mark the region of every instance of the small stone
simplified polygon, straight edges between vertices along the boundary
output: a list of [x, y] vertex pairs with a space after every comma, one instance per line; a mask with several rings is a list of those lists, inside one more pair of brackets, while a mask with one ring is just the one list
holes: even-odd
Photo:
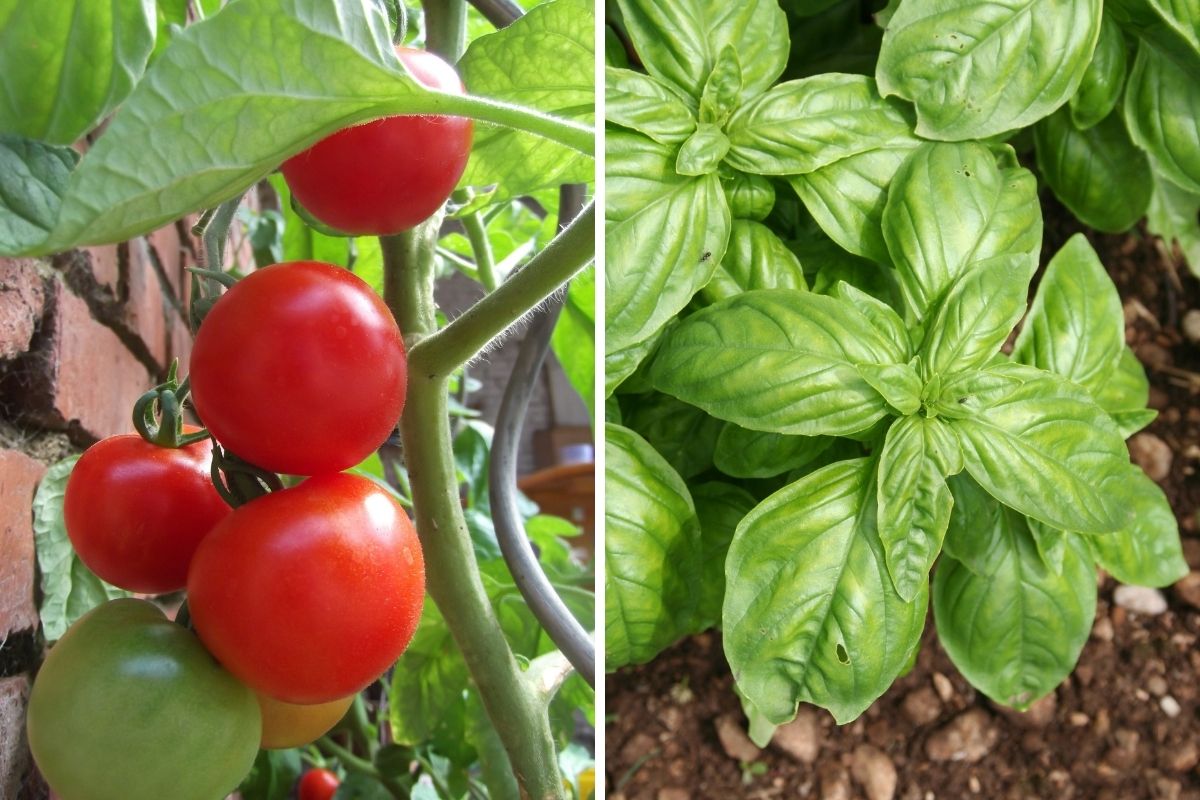
[[1191, 342], [1200, 344], [1200, 310], [1195, 309], [1191, 309], [1184, 314], [1180, 324], [1185, 337]]
[[975, 775], [970, 775], [968, 782], [968, 789], [974, 794], [979, 794], [982, 789], [981, 783]]
[[740, 721], [733, 713], [720, 715], [715, 721], [715, 727], [722, 746], [727, 755], [741, 762], [749, 763], [757, 760], [761, 756], [761, 751], [749, 738], [744, 730]]
[[1173, 586], [1173, 590], [1176, 596], [1192, 607], [1200, 609], [1200, 571], [1192, 571], [1180, 580]]
[[1159, 704], [1164, 713], [1170, 718], [1174, 719], [1179, 716], [1182, 710], [1178, 701], [1170, 695], [1166, 695], [1160, 699]]
[[658, 791], [657, 800], [690, 800], [690, 793], [685, 789], [671, 787], [673, 788], [663, 788]]
[[626, 763], [637, 763], [645, 758], [657, 748], [657, 741], [646, 733], [639, 732], [630, 739], [621, 750], [621, 759]]
[[669, 695], [674, 702], [680, 705], [688, 705], [694, 698], [694, 693], [686, 683], [677, 683], [672, 686], [669, 691]]
[[927, 754], [932, 761], [964, 761], [974, 763], [986, 756], [997, 740], [998, 733], [992, 721], [986, 712], [978, 708], [974, 708], [962, 713], [930, 736], [925, 745]]
[[853, 752], [851, 762], [851, 773], [855, 781], [863, 788], [868, 800], [893, 800], [897, 783], [897, 772], [891, 759], [880, 749], [871, 745], [859, 745]]
[[1168, 692], [1168, 685], [1165, 679], [1159, 675], [1153, 675], [1147, 680], [1146, 687], [1150, 694], [1156, 697], [1162, 697]]
[[774, 733], [771, 743], [798, 761], [807, 764], [815, 763], [822, 743], [823, 733], [816, 710], [809, 706], [801, 706], [796, 718], [791, 722], [781, 726]]
[[1147, 587], [1120, 585], [1114, 590], [1114, 602], [1119, 606], [1133, 612], [1150, 616], [1158, 615], [1166, 611], [1168, 607], [1166, 599], [1159, 590]]
[[1041, 728], [1053, 722], [1056, 713], [1057, 703], [1056, 693], [1052, 692], [1033, 703], [1027, 710], [1023, 711], [1004, 707], [1000, 707], [1001, 714], [1020, 727], [1029, 728]]
[[1178, 782], [1168, 778], [1159, 776], [1154, 783], [1154, 797], [1158, 800], [1180, 800], [1182, 789], [1182, 785]]
[[1114, 732], [1115, 745], [1109, 749], [1104, 758], [1105, 762], [1111, 766], [1120, 770], [1128, 770], [1135, 766], [1137, 759], [1137, 754], [1140, 738], [1139, 734], [1135, 731], [1127, 729], [1119, 729]]
[[852, 800], [852, 789], [849, 774], [839, 763], [826, 761], [819, 769], [820, 793], [820, 800]]
[[1091, 722], [1090, 718], [1087, 714], [1080, 712], [1072, 712], [1070, 715], [1069, 720], [1072, 726], [1077, 727], [1085, 727]]
[[1140, 466], [1151, 479], [1157, 482], [1161, 482], [1170, 474], [1173, 458], [1173, 454], [1168, 444], [1156, 435], [1142, 432], [1132, 437], [1128, 443], [1131, 459]]
[[1166, 770], [1172, 772], [1188, 772], [1200, 764], [1200, 747], [1193, 739], [1186, 739], [1179, 746], [1172, 748], [1165, 748], [1161, 751], [1160, 760], [1162, 767]]
[[942, 705], [936, 692], [928, 686], [922, 686], [908, 693], [902, 702], [902, 711], [909, 720], [918, 725], [926, 725], [936, 720], [942, 712]]
[[1091, 633], [1092, 637], [1100, 641], [1109, 642], [1113, 640], [1114, 634], [1113, 624], [1110, 618], [1106, 616], [1097, 616]]
[[938, 695], [943, 703], [949, 703], [953, 698], [955, 693], [953, 685], [948, 677], [939, 672], [934, 672], [932, 676], [933, 685]]

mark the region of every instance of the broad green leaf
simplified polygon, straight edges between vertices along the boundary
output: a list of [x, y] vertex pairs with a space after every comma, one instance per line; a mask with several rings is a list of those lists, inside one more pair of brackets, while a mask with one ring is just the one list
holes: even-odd
[[1195, 122], [1200, 116], [1200, 79], [1190, 78], [1171, 61], [1152, 47], [1144, 43], [1139, 47], [1125, 93], [1124, 114], [1132, 141], [1146, 151], [1154, 170], [1190, 193], [1200, 193], [1200, 129]]
[[1200, 7], [1192, 0], [1105, 0], [1105, 10], [1123, 27], [1133, 32], [1167, 56], [1194, 81], [1200, 80]]
[[619, 386], [631, 392], [649, 391], [651, 386], [642, 387], [645, 370], [638, 371], [660, 344], [665, 334], [672, 326], [671, 322], [645, 340], [622, 350], [608, 352], [605, 356], [605, 386], [606, 396], [611, 396]]
[[882, 40], [882, 30], [863, 16], [868, 7], [845, 0], [838, 0], [819, 13], [808, 17], [800, 24], [792, 23], [792, 48], [787, 75], [796, 78], [828, 73], [849, 73], [873, 76]]
[[1159, 236], [1169, 243], [1173, 241], [1178, 246], [1183, 257], [1193, 274], [1200, 277], [1200, 193], [1192, 193], [1178, 187], [1170, 181], [1155, 174], [1154, 179], [1154, 189], [1147, 215], [1147, 229], [1153, 234]]
[[1121, 353], [1110, 376], [1093, 395], [1097, 404], [1114, 418], [1124, 437], [1128, 437], [1152, 421], [1158, 412], [1146, 409], [1149, 396], [1149, 382], [1144, 368], [1130, 347], [1125, 346]]
[[606, 206], [605, 324], [607, 353], [615, 353], [643, 342], [687, 305], [695, 293], [707, 283], [723, 257], [729, 235], [729, 213], [718, 177], [714, 174], [687, 179], [674, 173], [674, 151], [637, 134], [609, 130], [606, 139]]
[[[471, 42], [458, 66], [470, 93], [533, 108], [561, 118], [592, 124], [595, 111], [594, 5], [586, 0], [555, 0], [536, 5], [514, 23]], [[471, 156], [460, 185], [499, 186], [490, 200], [497, 202], [559, 184], [592, 182], [595, 162], [590, 157], [542, 137], [505, 127], [475, 124]]]
[[827, 74], [780, 84], [742, 106], [731, 118], [727, 127], [731, 147], [726, 161], [733, 168], [754, 174], [773, 175], [807, 174], [849, 157], [884, 148], [915, 144], [909, 121], [898, 104], [884, 100], [877, 92], [874, 81], [868, 77], [842, 74]]
[[1167, 587], [1188, 574], [1189, 568], [1183, 556], [1176, 517], [1162, 489], [1137, 465], [1127, 467], [1127, 482], [1120, 487], [1121, 496], [1132, 510], [1131, 523], [1112, 534], [1086, 537], [1086, 542], [1098, 564], [1122, 583], [1142, 586]]
[[[1110, 233], [1125, 232], [1145, 214], [1150, 201], [1153, 183], [1149, 160], [1130, 138], [1121, 114], [1117, 111], [1085, 130], [1079, 130], [1071, 120], [1071, 115], [1064, 109], [1039, 122], [1033, 127], [1038, 168], [1055, 195], [1086, 225]], [[1121, 191], [1114, 191], [1112, 187], [1121, 187]]]
[[860, 376], [877, 391], [898, 414], [905, 415], [915, 414], [921, 408], [922, 382], [913, 364], [857, 364], [857, 369]]
[[752, 429], [803, 435], [842, 435], [866, 430], [887, 413], [885, 400], [857, 373], [857, 363], [903, 363], [910, 355], [873, 328], [869, 319], [849, 301], [792, 290], [777, 289], [747, 292], [712, 305], [684, 320], [664, 340], [649, 373], [656, 388], [702, 408], [714, 416]]
[[700, 123], [680, 148], [676, 160], [676, 171], [682, 176], [700, 176], [715, 173], [729, 149], [729, 142], [724, 132], [715, 125], [708, 123]]
[[656, 393], [639, 397], [637, 403], [624, 417], [623, 424], [644, 438], [671, 466], [683, 479], [687, 480], [711, 467], [718, 436], [726, 423], [711, 417], [702, 410], [667, 395]]
[[756, 504], [755, 498], [742, 488], [726, 483], [713, 481], [690, 488], [701, 530], [701, 553], [702, 574], [699, 580], [700, 599], [695, 630], [702, 631], [720, 624], [725, 591], [725, 566], [728, 550], [738, 524]]
[[775, 190], [770, 180], [762, 176], [735, 172], [731, 178], [724, 179], [722, 183], [731, 214], [734, 219], [742, 219], [760, 221], [766, 218], [775, 204]]
[[627, 69], [605, 67], [605, 117], [610, 122], [637, 131], [663, 145], [678, 145], [691, 135], [696, 125], [694, 113], [678, 95], [675, 89], [650, 76]]
[[692, 628], [698, 599], [694, 590], [702, 568], [699, 560], [701, 533], [693, 502], [683, 481], [648, 443], [625, 427], [606, 425], [605, 448], [605, 552], [606, 556], [605, 597], [605, 665], [609, 672], [627, 664], [646, 662]]
[[808, 17], [816, 15], [842, 2], [842, 0], [784, 0], [783, 5], [786, 9], [796, 16], [803, 17]]
[[29, 2], [25, 0], [0, 0], [0, 99], [0, 132], [58, 145], [70, 145], [86, 134], [127, 97], [144, 72], [155, 43], [157, 23], [154, 0], [129, 0], [117, 4], [88, 0], [57, 0], [53, 2]]
[[730, 239], [724, 257], [709, 282], [700, 292], [705, 301], [714, 302], [749, 290], [777, 288], [804, 290], [807, 286], [801, 263], [774, 231], [760, 223], [743, 219], [734, 219], [731, 224]]
[[809, 464], [830, 447], [834, 440], [829, 437], [790, 436], [774, 433], [746, 429], [732, 423], [726, 423], [718, 437], [713, 457], [714, 466], [725, 474], [739, 478], [767, 478], [776, 476]]
[[933, 606], [939, 641], [961, 674], [974, 686], [999, 704], [1024, 709], [1051, 691], [1070, 673], [1090, 632], [1095, 612], [1096, 582], [1091, 559], [1077, 537], [1067, 537], [1061, 575], [1050, 571], [1042, 562], [1028, 527], [1019, 515], [1006, 508], [988, 536], [991, 546], [987, 557], [993, 569], [987, 576], [978, 574], [948, 555], [940, 561], [933, 583]]
[[445, 622], [435, 604], [427, 601], [419, 625], [403, 658], [399, 659], [392, 671], [388, 709], [388, 722], [394, 743], [411, 747], [426, 742], [453, 745], [461, 749], [466, 727], [466, 701], [462, 690], [469, 680], [467, 666]]
[[92, 609], [111, 599], [129, 596], [129, 593], [105, 583], [85, 566], [75, 553], [68, 538], [63, 517], [63, 503], [67, 480], [79, 456], [73, 456], [56, 463], [47, 470], [38, 487], [33, 504], [33, 526], [38, 566], [41, 578], [41, 598], [39, 614], [47, 642], [57, 641], [75, 621]]
[[906, 161], [891, 183], [883, 216], [883, 235], [898, 272], [899, 280], [913, 320], [921, 320], [958, 275], [969, 269], [997, 263], [1023, 264], [1032, 276], [1041, 246], [1042, 224], [1035, 177], [1024, 168], [1001, 166], [991, 151], [979, 142], [957, 144], [930, 143], [921, 147]]
[[942, 421], [913, 415], [900, 419], [889, 428], [879, 463], [877, 495], [878, 509], [878, 531], [890, 575], [898, 594], [907, 601], [912, 601], [920, 590], [927, 585], [929, 572], [940, 551], [949, 522], [953, 500], [944, 478], [962, 469], [962, 456], [955, 438]]
[[720, 52], [716, 63], [705, 84], [700, 98], [699, 119], [701, 123], [713, 124], [719, 127], [724, 126], [731, 113], [737, 108], [742, 87], [742, 71], [737, 52], [732, 45], [726, 45]]
[[552, 334], [551, 343], [555, 354], [571, 385], [583, 400], [589, 411], [589, 418], [594, 418], [594, 405], [596, 322], [595, 267], [591, 265], [571, 279], [562, 312]]
[[[1114, 370], [1125, 349], [1124, 318], [1121, 301], [1114, 284], [1083, 234], [1075, 234], [1052, 258], [1045, 271], [1036, 296], [1014, 346], [1012, 357], [1015, 361], [1056, 373], [1080, 385], [1097, 397], [1114, 379]], [[1144, 406], [1144, 395], [1140, 406], [1133, 397], [1127, 408]]]
[[303, 765], [298, 748], [279, 750], [260, 750], [250, 771], [238, 788], [238, 793], [243, 800], [289, 800], [295, 786], [303, 771]]
[[884, 210], [892, 178], [918, 145], [918, 139], [911, 142], [875, 149], [844, 159], [804, 175], [792, 176], [789, 180], [800, 199], [824, 232], [845, 250], [881, 265], [892, 264], [882, 232]]
[[1100, 32], [1102, 0], [905, 0], [892, 16], [885, 31], [876, 74], [881, 92], [886, 96], [897, 95], [915, 103], [918, 121], [915, 132], [926, 138], [949, 141], [985, 138], [1030, 125], [1064, 105], [1077, 89], [1088, 66]]
[[[1129, 454], [1116, 427], [1085, 391], [1054, 374], [1025, 367], [1013, 367], [1007, 373], [1024, 378], [1016, 387], [978, 395], [974, 402], [964, 406], [972, 413], [951, 423], [961, 443], [967, 472], [996, 499], [1016, 510], [1058, 529], [1107, 534], [1125, 525], [1128, 511], [1114, 497], [1114, 485], [1123, 481]], [[980, 371], [982, 381], [1000, 374], [994, 369]]]
[[848, 302], [864, 315], [877, 332], [895, 347], [897, 352], [910, 353], [914, 350], [910, 335], [901, 318], [891, 306], [877, 297], [848, 283], [842, 282], [834, 285], [831, 295]]
[[738, 54], [742, 69], [742, 99], [754, 97], [776, 81], [786, 65], [789, 43], [786, 17], [775, 0], [752, 0], [731, 4], [719, 0], [617, 0], [627, 31], [647, 71], [659, 79], [672, 83], [698, 101], [724, 47], [732, 46]]
[[872, 460], [860, 459], [832, 464], [792, 484], [763, 501], [743, 519], [731, 545], [726, 567], [727, 587], [723, 612], [724, 648], [739, 689], [773, 725], [786, 723], [795, 716], [798, 702], [810, 702], [829, 710], [840, 724], [855, 719], [892, 684], [918, 646], [928, 602], [927, 584], [923, 582], [913, 602], [907, 604], [895, 591], [885, 565], [883, 549], [875, 528], [874, 471]]
[[1002, 567], [1002, 560], [992, 557], [1002, 545], [1000, 539], [1004, 533], [1007, 522], [1005, 515], [1013, 513], [993, 498], [968, 474], [961, 473], [945, 479], [952, 496], [952, 508], [943, 544], [944, 553], [980, 577], [989, 577]]
[[52, 146], [22, 138], [0, 135], [0, 251], [20, 252], [33, 250], [47, 237], [54, 224], [73, 169], [79, 160], [78, 154], [70, 148]]
[[1102, 19], [1100, 35], [1094, 52], [1077, 91], [1069, 100], [1069, 116], [1075, 127], [1081, 130], [1089, 128], [1109, 116], [1115, 107], [1125, 82], [1128, 67], [1127, 47], [1121, 29], [1107, 14]]
[[927, 378], [934, 375], [947, 376], [981, 367], [994, 358], [1025, 312], [1030, 274], [1027, 264], [1000, 261], [961, 273], [943, 296], [921, 346], [920, 351]]

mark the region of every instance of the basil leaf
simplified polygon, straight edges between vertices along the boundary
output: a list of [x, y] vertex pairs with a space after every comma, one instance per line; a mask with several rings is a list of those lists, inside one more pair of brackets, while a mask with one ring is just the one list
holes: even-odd
[[626, 69], [605, 67], [605, 117], [610, 122], [637, 131], [659, 143], [668, 146], [680, 144], [695, 130], [696, 122], [693, 112], [677, 94], [675, 89], [651, 76]]
[[699, 289], [707, 284], [723, 256], [729, 233], [729, 213], [717, 175], [685, 179], [674, 172], [674, 151], [637, 134], [609, 130], [606, 137], [606, 216], [605, 323], [607, 352], [618, 352], [643, 341], [684, 308]]
[[1002, 544], [1001, 539], [1007, 523], [1005, 516], [1011, 512], [992, 497], [968, 474], [961, 473], [947, 478], [946, 483], [952, 494], [952, 505], [949, 522], [943, 542], [944, 553], [980, 577], [989, 577], [1002, 567], [1002, 560], [995, 556]]
[[1167, 56], [1194, 81], [1200, 80], [1200, 7], [1190, 0], [1106, 0], [1104, 9], [1123, 27], [1133, 32]]
[[800, 701], [810, 702], [829, 710], [840, 725], [855, 719], [892, 684], [918, 646], [928, 602], [927, 584], [922, 584], [913, 602], [907, 604], [894, 590], [884, 562], [883, 550], [876, 532], [872, 461], [861, 459], [832, 464], [788, 486], [763, 501], [743, 519], [732, 542], [726, 565], [727, 587], [723, 614], [725, 651], [739, 689], [775, 725], [793, 719]]
[[649, 396], [640, 396], [635, 407], [624, 415], [624, 425], [642, 436], [672, 467], [685, 481], [712, 466], [717, 439], [725, 424], [709, 416], [702, 410], [666, 395], [656, 393]]
[[921, 407], [922, 382], [916, 370], [909, 364], [857, 364], [857, 369], [860, 376], [877, 391], [899, 415], [914, 415]]
[[1126, 89], [1124, 114], [1132, 141], [1147, 152], [1154, 170], [1191, 193], [1200, 193], [1200, 131], [1195, 123], [1200, 116], [1200, 79], [1190, 78], [1172, 62], [1153, 48], [1143, 43], [1139, 47]]
[[1159, 236], [1169, 243], [1175, 242], [1194, 275], [1200, 276], [1200, 193], [1192, 193], [1178, 187], [1171, 182], [1155, 174], [1153, 192], [1147, 216], [1147, 229], [1153, 234]]
[[[1120, 298], [1114, 284], [1084, 234], [1075, 234], [1053, 257], [1047, 267], [1028, 315], [1014, 346], [1012, 358], [1016, 361], [1056, 373], [1082, 386], [1098, 398], [1098, 393], [1113, 381], [1113, 373], [1125, 349], [1124, 316]], [[1144, 395], [1140, 406], [1134, 397], [1125, 408], [1140, 408], [1146, 402]]]
[[621, 350], [610, 351], [605, 354], [605, 386], [606, 396], [610, 396], [619, 387], [626, 391], [650, 391], [649, 385], [636, 388], [632, 385], [644, 383], [642, 374], [638, 370], [646, 362], [662, 341], [665, 331], [674, 326], [672, 321], [645, 340]]
[[708, 284], [700, 292], [707, 302], [714, 302], [750, 290], [776, 288], [801, 289], [807, 288], [803, 269], [799, 260], [770, 228], [757, 222], [735, 219], [732, 223], [729, 243], [724, 258]]
[[612, 671], [627, 664], [646, 662], [692, 628], [697, 598], [693, 589], [700, 575], [700, 529], [693, 502], [684, 483], [661, 456], [635, 432], [608, 423], [605, 434], [606, 480], [605, 523], [605, 645], [606, 669]]
[[826, 74], [780, 84], [743, 105], [728, 122], [727, 130], [731, 146], [726, 162], [733, 168], [754, 174], [773, 175], [805, 174], [858, 154], [888, 146], [915, 144], [909, 121], [897, 104], [886, 101], [878, 95], [874, 81], [867, 77], [841, 74]]
[[1109, 414], [1117, 425], [1123, 437], [1127, 438], [1151, 423], [1158, 416], [1156, 411], [1145, 408], [1149, 395], [1149, 383], [1143, 366], [1131, 349], [1125, 346], [1116, 363], [1114, 371], [1093, 395], [1096, 403]]
[[940, 551], [950, 518], [953, 501], [945, 477], [962, 469], [962, 455], [954, 436], [940, 420], [913, 415], [898, 420], [888, 430], [879, 465], [877, 496], [878, 506], [878, 534], [883, 545], [888, 569], [897, 593], [906, 601], [912, 601], [927, 584], [929, 572]]
[[[834, 286], [831, 295], [848, 303], [864, 316], [875, 331], [895, 348], [894, 352], [908, 354], [912, 352], [913, 345], [903, 321], [891, 307], [874, 296], [848, 283], [842, 282]], [[897, 359], [895, 363], [908, 363], [901, 359]]]
[[1118, 233], [1128, 230], [1144, 215], [1149, 205], [1153, 184], [1149, 159], [1131, 140], [1121, 114], [1114, 112], [1094, 126], [1081, 130], [1074, 125], [1067, 110], [1063, 109], [1033, 126], [1038, 168], [1055, 195], [1085, 224], [1105, 232]]
[[742, 488], [724, 482], [709, 482], [690, 488], [701, 528], [701, 555], [702, 573], [698, 587], [700, 595], [695, 630], [702, 631], [720, 624], [725, 593], [725, 563], [729, 547], [739, 523], [756, 504], [755, 498]]
[[682, 176], [701, 176], [715, 173], [729, 149], [729, 141], [724, 132], [714, 125], [702, 122], [682, 145], [676, 158], [676, 171]]
[[55, 2], [28, 2], [4, 0], [0, 3], [0, 73], [0, 131], [55, 145], [70, 146], [98, 124], [128, 96], [144, 72], [155, 43], [157, 25], [154, 2], [147, 0], [118, 3], [100, 3], [89, 0], [59, 0]]
[[835, 440], [829, 437], [790, 436], [769, 432], [750, 430], [731, 423], [726, 423], [718, 437], [713, 458], [714, 466], [723, 473], [738, 478], [770, 478], [810, 464], [829, 448]]
[[1069, 100], [1069, 113], [1071, 121], [1077, 129], [1085, 130], [1105, 119], [1114, 110], [1125, 82], [1127, 68], [1127, 49], [1121, 29], [1107, 14], [1102, 17], [1100, 36], [1094, 52], [1077, 91]]
[[883, 147], [846, 158], [804, 175], [789, 178], [793, 188], [822, 230], [843, 249], [882, 265], [892, 265], [882, 231], [883, 215], [888, 189], [895, 174], [917, 146], [917, 139], [910, 143]]
[[775, 204], [775, 190], [770, 180], [764, 177], [739, 172], [735, 172], [732, 177], [723, 181], [723, 185], [732, 216], [736, 219], [743, 219], [761, 221], [767, 217]]
[[803, 435], [843, 435], [866, 430], [887, 413], [884, 399], [857, 374], [856, 363], [902, 363], [910, 356], [875, 330], [866, 316], [847, 301], [793, 290], [776, 289], [747, 292], [715, 304], [685, 319], [664, 341], [649, 373], [656, 388], [708, 411], [712, 415], [753, 429]]
[[1019, 0], [1002, 3], [994, 0], [966, 4], [949, 0], [907, 0], [896, 11], [885, 30], [875, 77], [884, 96], [898, 95], [916, 104], [917, 132], [921, 137], [946, 141], [982, 139], [1030, 125], [1065, 104], [1079, 86], [1100, 34], [1101, 0]]
[[1024, 313], [1031, 274], [1027, 264], [1015, 260], [1007, 262], [1000, 261], [966, 271], [952, 284], [940, 303], [920, 349], [927, 377], [934, 375], [946, 376], [982, 367], [996, 355]]
[[58, 147], [16, 137], [0, 135], [0, 248], [17, 252], [31, 250], [46, 239], [54, 224], [73, 169], [79, 160], [78, 154], [69, 147]]
[[883, 214], [883, 235], [898, 272], [899, 281], [912, 319], [921, 320], [960, 273], [994, 259], [1007, 263], [1025, 265], [1032, 276], [1041, 246], [1042, 225], [1035, 177], [1022, 167], [1001, 167], [992, 152], [979, 142], [958, 144], [929, 143], [916, 150], [892, 180]]
[[738, 52], [742, 66], [742, 98], [753, 97], [774, 83], [786, 65], [789, 43], [786, 16], [774, 0], [750, 0], [738, 3], [729, 3], [716, 0], [618, 0], [628, 34], [649, 73], [680, 88], [686, 94], [699, 100], [708, 77], [713, 71], [722, 50], [729, 44]]
[[[1127, 510], [1113, 498], [1112, 484], [1121, 483], [1129, 455], [1114, 423], [1082, 389], [1051, 373], [1016, 365], [1002, 374], [1025, 379], [1015, 388], [976, 396], [981, 405], [969, 416], [950, 422], [962, 446], [966, 470], [995, 498], [1012, 508], [1056, 528], [1080, 532], [1111, 533], [1126, 523]], [[998, 372], [991, 368], [977, 373], [985, 380]]]
[[742, 86], [742, 75], [741, 66], [736, 50], [730, 45], [726, 45], [720, 52], [716, 63], [704, 86], [700, 100], [699, 116], [700, 122], [723, 126], [737, 106]]
[[940, 562], [933, 581], [933, 606], [939, 641], [954, 664], [973, 686], [1000, 704], [1022, 709], [1056, 688], [1071, 671], [1089, 635], [1095, 614], [1096, 582], [1092, 561], [1076, 537], [1067, 537], [1061, 575], [1050, 571], [1042, 562], [1028, 527], [1019, 515], [1007, 509], [1000, 516], [994, 531], [989, 531], [991, 574], [979, 575], [948, 555]]
[[1163, 491], [1136, 465], [1129, 465], [1125, 482], [1119, 489], [1121, 498], [1132, 509], [1131, 522], [1115, 533], [1084, 538], [1097, 563], [1121, 583], [1143, 586], [1162, 587], [1170, 585], [1189, 573], [1189, 566], [1183, 556], [1176, 517]]

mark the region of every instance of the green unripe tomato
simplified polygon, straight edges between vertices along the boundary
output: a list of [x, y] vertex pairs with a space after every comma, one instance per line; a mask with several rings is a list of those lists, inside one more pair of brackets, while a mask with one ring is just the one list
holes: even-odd
[[770, 180], [762, 176], [737, 172], [731, 179], [725, 179], [722, 183], [733, 218], [761, 221], [771, 212], [775, 202], [775, 190]]
[[157, 606], [143, 600], [119, 599], [100, 605], [73, 624], [50, 652], [35, 680], [28, 707], [28, 739], [35, 761], [52, 789], [64, 800], [215, 800], [233, 791], [251, 769], [260, 741], [261, 717], [254, 693], [219, 666], [190, 631], [166, 619]]

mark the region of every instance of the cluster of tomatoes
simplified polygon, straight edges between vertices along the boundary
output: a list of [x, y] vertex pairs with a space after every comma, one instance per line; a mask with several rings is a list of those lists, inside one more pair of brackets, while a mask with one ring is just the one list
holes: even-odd
[[[248, 774], [259, 748], [293, 747], [314, 741], [337, 723], [358, 693], [388, 669], [407, 646], [418, 624], [424, 597], [424, 563], [410, 518], [387, 491], [367, 478], [344, 472], [370, 455], [393, 432], [403, 407], [407, 376], [403, 338], [390, 312], [369, 286], [344, 268], [312, 261], [269, 265], [236, 282], [209, 310], [195, 337], [189, 376], [191, 401], [207, 432], [172, 422], [174, 436], [120, 435], [100, 441], [81, 456], [69, 478], [64, 505], [64, 524], [80, 561], [107, 582], [131, 592], [154, 595], [185, 589], [190, 628], [170, 621], [154, 603], [132, 598], [108, 601], [80, 618], [50, 650], [32, 690], [27, 718], [30, 747], [45, 778], [63, 800], [211, 800], [229, 793]], [[345, 232], [387, 234], [413, 227], [441, 207], [462, 174], [470, 144], [471, 121], [444, 117], [394, 117], [340, 131], [284, 164], [283, 171], [298, 200], [319, 219]], [[246, 465], [252, 473], [303, 477], [295, 485], [237, 501], [237, 476], [212, 472], [216, 444], [223, 464]], [[464, 91], [452, 68], [430, 53], [398, 48], [399, 55], [418, 81], [448, 91]]]

